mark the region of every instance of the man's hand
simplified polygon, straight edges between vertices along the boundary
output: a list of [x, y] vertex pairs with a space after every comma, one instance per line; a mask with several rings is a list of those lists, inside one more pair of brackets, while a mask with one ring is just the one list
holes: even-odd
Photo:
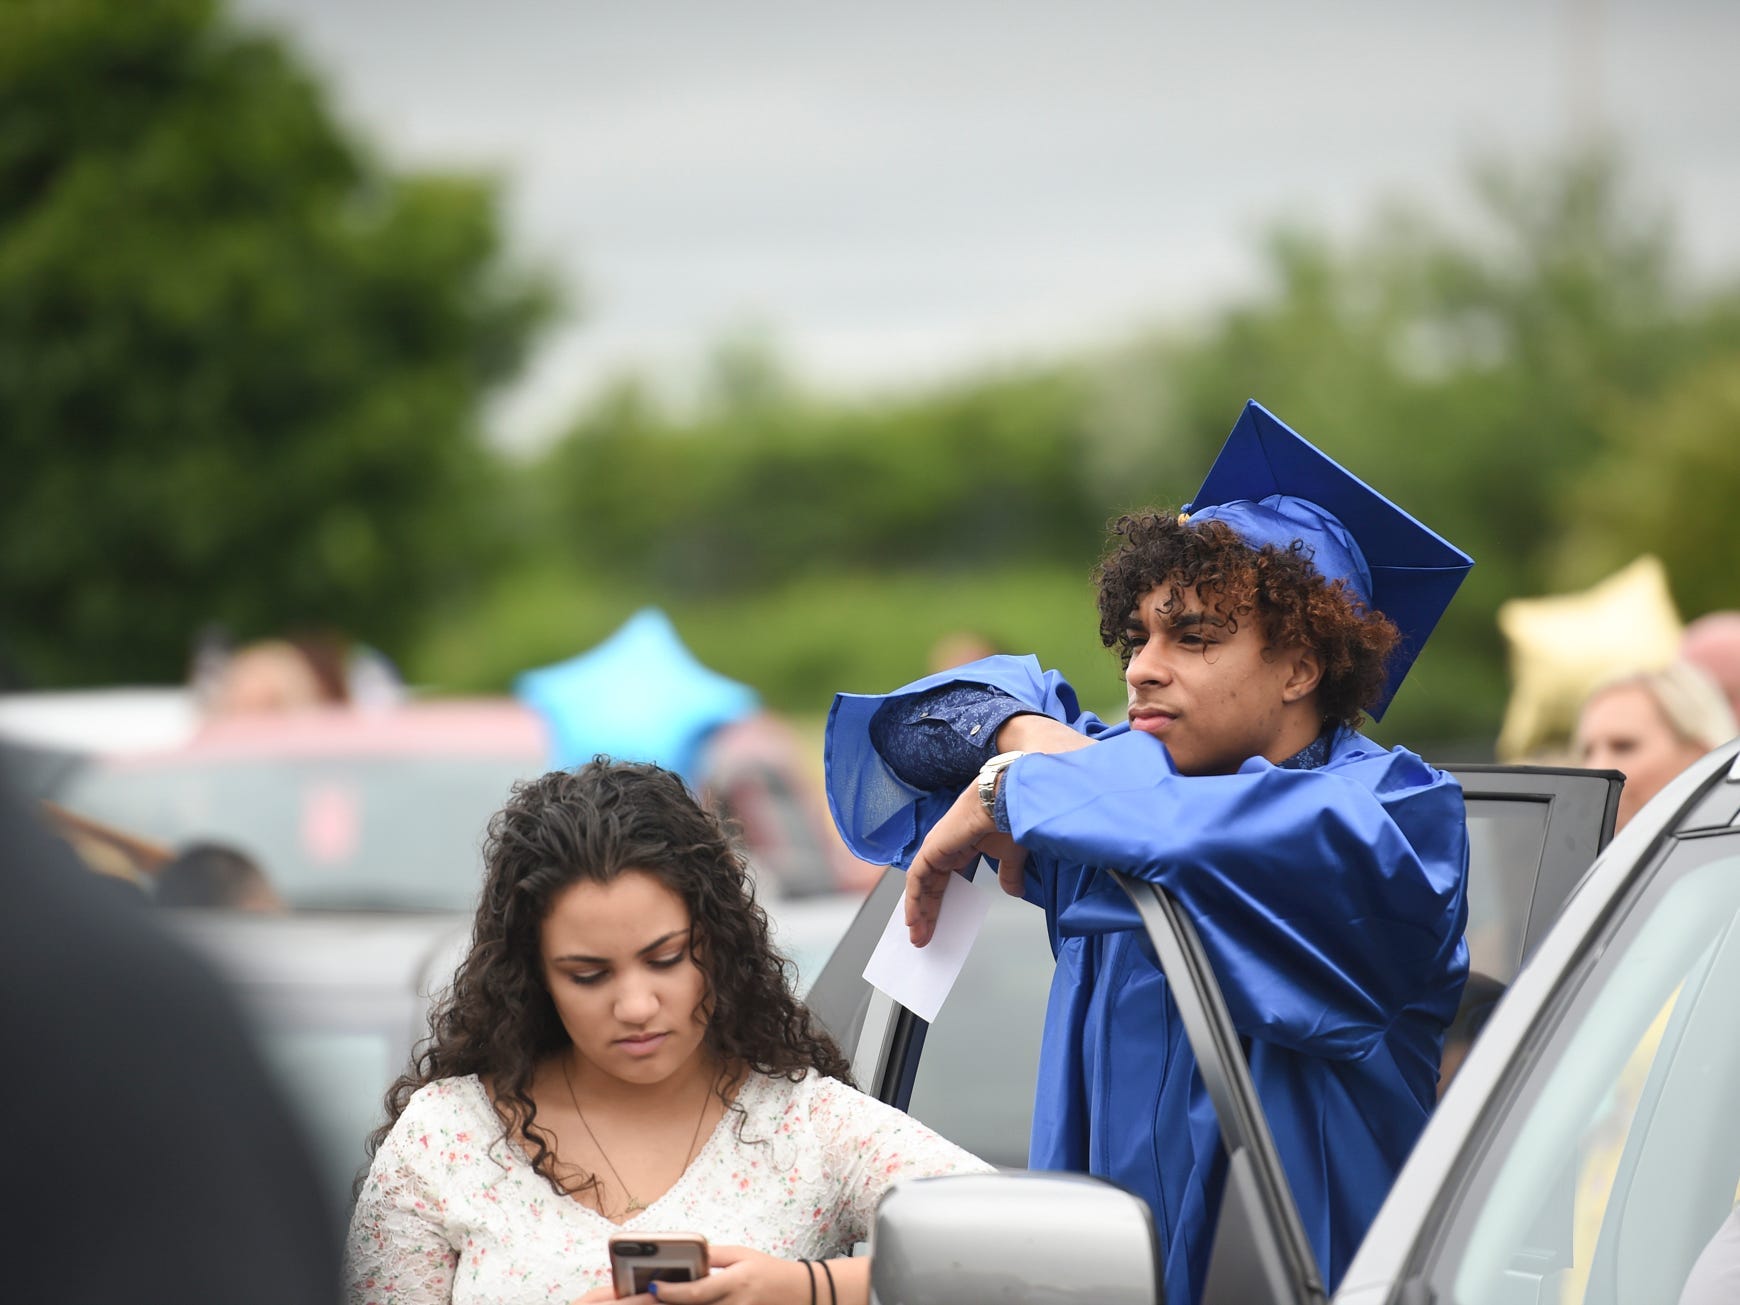
[[937, 917], [951, 875], [965, 870], [983, 854], [999, 860], [999, 882], [1007, 893], [1021, 895], [1026, 854], [1008, 834], [997, 831], [993, 819], [979, 799], [975, 785], [970, 785], [928, 833], [908, 870], [905, 892], [905, 918], [913, 945], [925, 947], [934, 934]]
[[1009, 718], [999, 729], [995, 744], [998, 752], [1013, 751], [1055, 753], [1071, 751], [1092, 745], [1095, 741], [1066, 724], [1041, 714], [1024, 712]]
[[[966, 870], [981, 854], [997, 860], [1000, 887], [1011, 896], [1023, 896], [1027, 852], [1007, 834], [997, 831], [993, 818], [978, 797], [976, 783], [967, 788], [927, 835], [908, 870], [905, 894], [905, 916], [912, 944], [921, 947], [930, 942], [950, 874]], [[1094, 741], [1062, 723], [1037, 713], [1022, 713], [1010, 718], [998, 731], [997, 750], [1056, 753], [1092, 746]]]

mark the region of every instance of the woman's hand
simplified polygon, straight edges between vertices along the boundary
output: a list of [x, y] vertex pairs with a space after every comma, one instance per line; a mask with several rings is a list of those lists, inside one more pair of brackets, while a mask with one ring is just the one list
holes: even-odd
[[[679, 1305], [709, 1305], [714, 1302], [726, 1302], [730, 1305], [808, 1305], [811, 1298], [811, 1270], [799, 1261], [781, 1259], [740, 1246], [714, 1245], [708, 1249], [713, 1271], [703, 1280], [685, 1283], [655, 1283], [656, 1295], [629, 1297], [637, 1305]], [[828, 1305], [826, 1282], [819, 1281], [818, 1305]]]
[[[779, 1259], [742, 1246], [710, 1246], [709, 1256], [713, 1271], [703, 1280], [690, 1283], [655, 1283], [656, 1296], [650, 1293], [617, 1299], [609, 1286], [597, 1288], [576, 1299], [571, 1305], [592, 1305], [620, 1299], [627, 1305], [708, 1305], [713, 1302], [725, 1302], [729, 1305], [808, 1305], [812, 1298], [812, 1269], [800, 1261]], [[869, 1260], [864, 1257], [830, 1261], [827, 1272], [818, 1264], [813, 1269], [816, 1305], [866, 1305], [868, 1298]]]

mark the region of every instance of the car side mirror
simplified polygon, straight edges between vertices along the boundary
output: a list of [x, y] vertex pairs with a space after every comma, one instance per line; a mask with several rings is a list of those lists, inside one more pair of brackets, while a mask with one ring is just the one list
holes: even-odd
[[1031, 1172], [954, 1175], [901, 1182], [884, 1195], [879, 1205], [871, 1242], [871, 1299], [880, 1305], [957, 1305], [964, 1301], [994, 1300], [1006, 1305], [1052, 1303], [1065, 1299], [1092, 1300], [1097, 1305], [1163, 1305], [1157, 1235], [1149, 1208], [1141, 1199], [1101, 1179], [1075, 1174]]

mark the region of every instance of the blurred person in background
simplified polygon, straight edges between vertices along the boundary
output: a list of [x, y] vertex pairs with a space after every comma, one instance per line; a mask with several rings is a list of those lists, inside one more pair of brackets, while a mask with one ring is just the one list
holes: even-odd
[[157, 929], [137, 904], [118, 902], [104, 877], [91, 872], [0, 790], [0, 875], [8, 906], [0, 915], [0, 1043], [13, 1059], [0, 1081], [0, 1116], [13, 1123], [0, 1216], [8, 1243], [4, 1295], [9, 1300], [77, 1305], [214, 1305], [242, 1300], [262, 1305], [328, 1305], [338, 1297], [336, 1213], [328, 1208], [314, 1161], [231, 1002], [214, 976]]
[[348, 701], [342, 654], [324, 641], [273, 639], [250, 643], [229, 654], [214, 670], [206, 706], [212, 717], [271, 712], [290, 712], [320, 707], [345, 705]]
[[931, 646], [927, 655], [927, 670], [933, 674], [1004, 652], [997, 642], [978, 630], [963, 628], [943, 634]]
[[1723, 692], [1736, 719], [1740, 721], [1740, 610], [1709, 613], [1692, 621], [1685, 629], [1680, 650], [1681, 659], [1704, 670]]
[[1715, 682], [1702, 669], [1678, 661], [1660, 670], [1627, 673], [1598, 685], [1585, 700], [1576, 725], [1575, 752], [1580, 764], [1593, 768], [1618, 770], [1625, 775], [1615, 825], [1616, 831], [1624, 828], [1641, 808], [1687, 766], [1713, 748], [1733, 737], [1737, 731], [1735, 716]]
[[868, 1296], [868, 1260], [850, 1253], [867, 1235], [880, 1195], [903, 1178], [990, 1168], [910, 1117], [853, 1089], [845, 1057], [792, 994], [747, 868], [717, 819], [702, 809], [674, 770], [602, 759], [522, 784], [491, 822], [471, 950], [431, 1021], [432, 1037], [388, 1092], [388, 1120], [371, 1139], [372, 1160], [352, 1217], [345, 1272], [352, 1305], [383, 1299], [385, 1283], [405, 1305], [613, 1298], [606, 1240], [618, 1230], [691, 1230], [709, 1238], [714, 1273], [704, 1282], [659, 1284], [659, 1300], [863, 1304]]
[[195, 842], [180, 849], [156, 871], [154, 901], [159, 906], [175, 908], [209, 908], [274, 913], [284, 911], [285, 905], [260, 865], [238, 849], [219, 843]]
[[1574, 734], [1578, 715], [1592, 690], [1616, 676], [1663, 666], [1678, 658], [1684, 628], [1675, 605], [1667, 567], [1660, 558], [1647, 553], [1583, 590], [1503, 601], [1498, 608], [1498, 625], [1507, 645], [1512, 687], [1494, 752], [1499, 762], [1551, 766], [1575, 766]]
[[864, 895], [874, 886], [880, 871], [851, 855], [829, 817], [822, 789], [804, 764], [803, 745], [789, 720], [761, 709], [713, 730], [700, 745], [700, 798], [704, 806], [719, 817], [736, 836], [764, 895], [791, 898], [823, 896], [843, 892]]
[[405, 686], [394, 664], [379, 650], [331, 632], [315, 631], [256, 641], [232, 650], [222, 628], [208, 625], [197, 637], [189, 673], [189, 683], [202, 709], [211, 717], [352, 706], [368, 709], [389, 707], [405, 700]]
[[40, 814], [50, 829], [66, 842], [84, 864], [105, 882], [125, 885], [133, 894], [117, 893], [118, 897], [143, 903], [158, 871], [171, 855], [167, 848], [105, 823], [74, 812], [52, 801], [44, 800], [39, 803]]

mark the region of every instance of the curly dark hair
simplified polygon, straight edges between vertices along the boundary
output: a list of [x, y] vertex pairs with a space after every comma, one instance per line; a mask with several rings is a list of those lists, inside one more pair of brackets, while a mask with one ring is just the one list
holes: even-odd
[[430, 1015], [430, 1036], [386, 1094], [387, 1120], [369, 1139], [371, 1158], [419, 1087], [439, 1078], [477, 1074], [489, 1078], [503, 1122], [503, 1138], [516, 1131], [537, 1171], [563, 1196], [597, 1187], [595, 1176], [560, 1179], [529, 1092], [538, 1063], [571, 1044], [542, 979], [540, 931], [556, 897], [577, 882], [609, 883], [628, 870], [648, 871], [684, 901], [691, 919], [690, 954], [704, 976], [705, 1046], [728, 1071], [724, 1094], [748, 1071], [799, 1080], [809, 1069], [851, 1084], [850, 1066], [830, 1037], [791, 993], [791, 965], [771, 945], [767, 915], [755, 900], [752, 875], [719, 821], [696, 802], [677, 775], [653, 765], [615, 762], [603, 757], [576, 768], [516, 784], [505, 807], [491, 819], [485, 846], [486, 876], [469, 949], [450, 991]]
[[1169, 587], [1169, 605], [1180, 605], [1186, 588], [1195, 588], [1202, 604], [1236, 631], [1240, 619], [1255, 617], [1269, 646], [1312, 648], [1324, 666], [1316, 697], [1324, 719], [1356, 729], [1385, 686], [1388, 659], [1400, 638], [1394, 623], [1380, 613], [1367, 609], [1340, 579], [1324, 581], [1303, 545], [1250, 547], [1228, 524], [1215, 520], [1186, 524], [1176, 512], [1144, 511], [1121, 516], [1111, 524], [1109, 545], [1095, 572], [1102, 644], [1116, 650], [1126, 669], [1133, 653], [1128, 638], [1130, 616], [1144, 595], [1161, 585]]

